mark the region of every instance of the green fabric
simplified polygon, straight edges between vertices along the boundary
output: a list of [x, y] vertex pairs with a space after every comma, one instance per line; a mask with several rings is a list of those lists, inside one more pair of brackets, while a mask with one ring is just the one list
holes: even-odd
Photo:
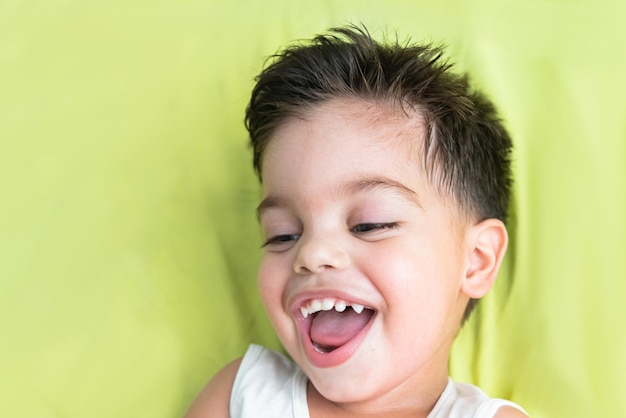
[[481, 385], [489, 394], [517, 400], [535, 417], [619, 416], [626, 407], [626, 370], [623, 296], [626, 292], [626, 102], [625, 5], [609, 1], [291, 1], [283, 0], [219, 1], [82, 2], [77, 0], [24, 2], [4, 0], [0, 10], [0, 417], [180, 417], [201, 387], [222, 364], [242, 354], [250, 341], [278, 347], [258, 300], [254, 283], [260, 238], [253, 211], [259, 197], [242, 121], [248, 93], [265, 57], [289, 40], [308, 37], [329, 27], [351, 21], [398, 30], [401, 37], [424, 38], [448, 43], [450, 57], [497, 101], [514, 137], [516, 182], [510, 252], [496, 288], [460, 334], [451, 359], [452, 376]]

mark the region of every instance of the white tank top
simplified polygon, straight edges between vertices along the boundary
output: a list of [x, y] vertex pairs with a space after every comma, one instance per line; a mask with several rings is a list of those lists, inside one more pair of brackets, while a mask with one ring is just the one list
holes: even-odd
[[[242, 361], [234, 383], [230, 401], [230, 418], [280, 418], [284, 417], [303, 418], [310, 418], [307, 405], [306, 392], [308, 379], [299, 367], [280, 353], [251, 344]], [[491, 418], [501, 406], [511, 406], [524, 412], [522, 408], [510, 401], [489, 398], [484, 392], [477, 387], [469, 384], [455, 383], [449, 378], [449, 382], [428, 418]]]

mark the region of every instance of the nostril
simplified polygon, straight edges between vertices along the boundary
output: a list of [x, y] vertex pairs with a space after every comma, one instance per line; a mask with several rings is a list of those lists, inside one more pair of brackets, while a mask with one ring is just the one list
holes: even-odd
[[301, 274], [309, 274], [318, 273], [322, 272], [326, 270], [333, 269], [332, 265], [325, 264], [319, 266], [315, 268], [311, 268], [304, 265], [298, 265], [295, 269], [296, 273]]
[[296, 273], [301, 274], [308, 274], [313, 273], [307, 267], [303, 266], [296, 266], [295, 271]]

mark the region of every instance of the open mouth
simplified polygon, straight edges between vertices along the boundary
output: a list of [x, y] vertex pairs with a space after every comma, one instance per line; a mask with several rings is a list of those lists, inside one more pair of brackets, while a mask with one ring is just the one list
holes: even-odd
[[[376, 313], [374, 309], [355, 303], [350, 303], [340, 299], [328, 298], [308, 300], [300, 308], [304, 325], [304, 330], [308, 336], [315, 352], [321, 354], [330, 354], [340, 349], [357, 343], [358, 338], [368, 327]], [[357, 350], [355, 345], [349, 352]]]

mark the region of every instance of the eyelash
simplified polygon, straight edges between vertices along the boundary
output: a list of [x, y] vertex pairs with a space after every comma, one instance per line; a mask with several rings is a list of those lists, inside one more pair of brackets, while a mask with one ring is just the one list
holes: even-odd
[[365, 233], [377, 231], [381, 230], [394, 229], [400, 226], [396, 223], [392, 222], [393, 223], [367, 223], [359, 224], [350, 229], [355, 233]]
[[300, 236], [297, 234], [286, 234], [284, 235], [279, 235], [272, 237], [267, 240], [262, 244], [262, 248], [273, 244], [281, 244], [297, 240]]
[[[398, 223], [393, 222], [391, 223], [365, 223], [359, 224], [351, 228], [350, 231], [357, 234], [365, 234], [371, 232], [394, 229], [399, 227]], [[298, 240], [300, 236], [299, 234], [286, 234], [282, 235], [278, 235], [270, 238], [263, 243], [261, 247], [265, 247], [274, 244], [281, 244], [289, 242]]]

